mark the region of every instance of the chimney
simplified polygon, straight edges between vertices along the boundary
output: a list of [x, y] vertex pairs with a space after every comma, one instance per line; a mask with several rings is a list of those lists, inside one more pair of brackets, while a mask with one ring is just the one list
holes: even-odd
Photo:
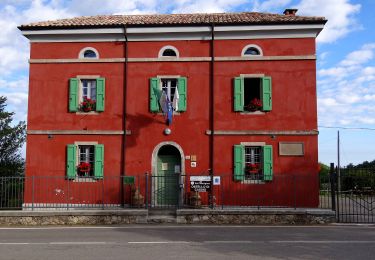
[[284, 9], [286, 10], [282, 13], [285, 15], [290, 16], [295, 16], [296, 12], [297, 14], [298, 9]]

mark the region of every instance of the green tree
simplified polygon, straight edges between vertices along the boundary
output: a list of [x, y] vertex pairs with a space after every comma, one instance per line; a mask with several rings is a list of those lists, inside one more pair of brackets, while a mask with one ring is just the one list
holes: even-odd
[[5, 111], [6, 103], [6, 97], [0, 95], [0, 176], [18, 176], [24, 174], [24, 160], [20, 153], [20, 149], [25, 142], [26, 134], [26, 125], [24, 121], [19, 122], [17, 125], [12, 126], [14, 112], [9, 112]]

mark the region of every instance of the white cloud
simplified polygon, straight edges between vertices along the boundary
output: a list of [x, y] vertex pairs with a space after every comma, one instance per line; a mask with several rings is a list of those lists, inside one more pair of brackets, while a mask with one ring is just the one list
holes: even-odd
[[[271, 0], [263, 1], [255, 0], [253, 4], [253, 10], [256, 11], [265, 11], [269, 12], [273, 11], [280, 12], [280, 10], [281, 9], [284, 7], [288, 6], [292, 1], [290, 0]], [[281, 10], [281, 11], [285, 11], [283, 10]]]
[[334, 67], [322, 69], [318, 71], [318, 103], [319, 123], [322, 125], [329, 125], [333, 126], [342, 125], [350, 125], [356, 127], [366, 125], [372, 127], [375, 123], [375, 108], [374, 104], [375, 98], [375, 66], [365, 66], [374, 61], [374, 54], [369, 54], [365, 51], [371, 51], [375, 48], [374, 44], [365, 44], [360, 49], [350, 53]]
[[348, 54], [344, 60], [339, 64], [345, 66], [350, 66], [362, 64], [367, 62], [373, 58], [374, 57], [374, 53], [373, 49], [375, 49], [375, 44], [365, 44], [360, 50], [354, 51]]
[[361, 4], [351, 4], [349, 0], [317, 0], [313, 1], [309, 0], [303, 0], [295, 6], [299, 9], [298, 15], [302, 15], [325, 16], [328, 20], [324, 29], [317, 38], [318, 42], [327, 43], [333, 42], [340, 38], [344, 37], [346, 35], [351, 31], [359, 27], [355, 19], [355, 15], [359, 12], [361, 8]]
[[240, 5], [245, 3], [249, 1], [245, 0], [233, 0], [229, 1], [225, 0], [207, 0], [203, 1], [191, 0], [175, 0], [174, 2], [173, 13], [213, 13], [229, 11], [233, 8]]

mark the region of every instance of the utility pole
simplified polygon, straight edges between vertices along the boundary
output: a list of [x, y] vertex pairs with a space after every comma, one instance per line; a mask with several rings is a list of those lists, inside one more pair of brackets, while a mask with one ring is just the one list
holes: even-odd
[[337, 136], [337, 162], [338, 160], [337, 166], [338, 170], [337, 168], [338, 180], [338, 192], [341, 192], [341, 183], [340, 166], [340, 133], [338, 129]]

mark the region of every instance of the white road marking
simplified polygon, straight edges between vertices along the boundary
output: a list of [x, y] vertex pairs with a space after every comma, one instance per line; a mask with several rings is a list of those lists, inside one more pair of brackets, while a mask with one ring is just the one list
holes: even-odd
[[132, 241], [120, 243], [116, 242], [104, 242], [99, 241], [93, 242], [76, 242], [72, 241], [54, 242], [0, 242], [0, 246], [4, 245], [7, 246], [41, 245], [76, 245], [74, 246], [83, 245], [114, 245], [137, 244], [169, 244], [167, 245], [176, 244], [193, 244], [197, 245], [204, 244], [374, 244], [375, 241], [369, 240], [350, 240], [346, 241], [342, 240], [280, 240], [260, 241], [258, 240], [250, 241], [245, 240], [241, 241], [219, 241], [212, 240], [214, 241]]
[[184, 241], [129, 241], [128, 244], [188, 244], [192, 242]]
[[108, 244], [111, 242], [49, 242], [49, 244], [54, 245], [93, 245], [104, 244]]

